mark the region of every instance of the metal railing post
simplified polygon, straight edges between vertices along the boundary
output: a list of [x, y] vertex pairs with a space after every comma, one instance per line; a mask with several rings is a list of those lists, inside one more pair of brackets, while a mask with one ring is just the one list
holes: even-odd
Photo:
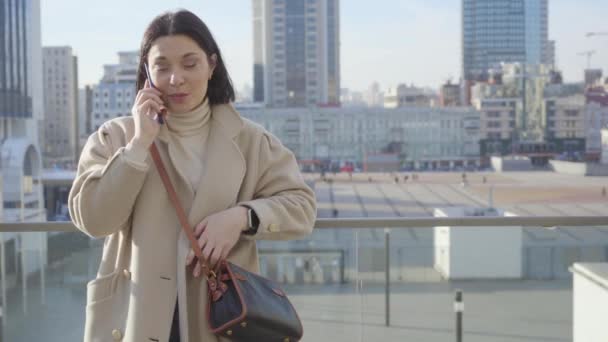
[[463, 299], [462, 294], [462, 290], [456, 290], [456, 292], [454, 304], [454, 310], [456, 314], [456, 342], [462, 342], [462, 323], [464, 307]]
[[[4, 314], [4, 310], [6, 310], [6, 303], [8, 302], [6, 296], [6, 287], [7, 289], [6, 281], [6, 256], [5, 247], [4, 234], [0, 232], [0, 288], [1, 286], [0, 293], [1, 297], [0, 306], [0, 310], [2, 310], [2, 314]], [[0, 342], [2, 342], [2, 330], [4, 323], [4, 315], [2, 315], [2, 319], [0, 322]]]
[[387, 327], [390, 326], [390, 231], [389, 227], [384, 229], [385, 235], [385, 324]]
[[0, 303], [0, 342], [4, 341], [3, 335], [4, 333], [4, 316], [3, 303], [4, 302]]

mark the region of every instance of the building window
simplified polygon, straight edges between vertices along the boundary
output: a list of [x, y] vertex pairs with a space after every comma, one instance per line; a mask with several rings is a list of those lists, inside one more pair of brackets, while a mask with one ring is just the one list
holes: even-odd
[[493, 139], [498, 140], [496, 139], [501, 139], [501, 133], [497, 132], [490, 132], [492, 133], [488, 133], [487, 135], [489, 139]]
[[487, 124], [487, 128], [500, 128], [501, 126], [501, 122], [499, 121], [488, 121]]
[[490, 118], [496, 118], [500, 117], [500, 112], [496, 111], [491, 111], [487, 112], [487, 117]]
[[576, 110], [566, 110], [566, 116], [570, 117], [574, 117], [578, 116], [578, 111]]

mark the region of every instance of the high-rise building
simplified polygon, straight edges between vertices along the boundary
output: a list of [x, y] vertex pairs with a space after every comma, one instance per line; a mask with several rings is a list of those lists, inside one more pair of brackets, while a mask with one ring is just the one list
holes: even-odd
[[340, 101], [339, 4], [339, 0], [253, 0], [254, 66], [254, 101], [262, 102], [271, 107], [303, 107], [319, 105], [339, 105]]
[[556, 55], [556, 44], [555, 40], [549, 40], [547, 43], [545, 50], [544, 64], [545, 64], [553, 69], [557, 69], [557, 63], [555, 53]]
[[101, 81], [93, 87], [93, 102], [91, 124], [92, 130], [97, 130], [104, 122], [116, 117], [127, 116], [131, 115], [131, 110], [136, 93], [136, 75], [139, 59], [139, 51], [134, 51], [130, 52], [118, 52], [119, 64], [104, 65], [104, 75]]
[[460, 100], [461, 94], [461, 88], [460, 84], [453, 84], [448, 79], [448, 82], [442, 85], [440, 89], [440, 97], [439, 101], [441, 107], [460, 106], [461, 104]]
[[548, 42], [548, 0], [462, 0], [462, 56], [463, 78], [467, 80], [484, 79], [487, 75], [487, 70], [498, 66], [501, 62], [512, 63], [516, 62], [529, 65], [545, 64], [554, 65], [554, 44]]
[[408, 86], [405, 84], [399, 84], [397, 87], [388, 89], [384, 94], [383, 104], [385, 108], [396, 108], [410, 106], [432, 106], [435, 102], [434, 96], [427, 93], [424, 89], [418, 88], [412, 85]]
[[586, 86], [591, 87], [597, 86], [601, 84], [602, 79], [603, 75], [603, 70], [601, 69], [585, 69], [584, 72], [584, 81]]
[[79, 147], [78, 138], [78, 92], [77, 57], [73, 55], [71, 47], [67, 46], [59, 47], [43, 47], [43, 54], [45, 114], [40, 129], [41, 142], [44, 147], [43, 151], [44, 165], [50, 165], [56, 162], [75, 162], [78, 158]]
[[0, 184], [2, 195], [2, 220], [6, 222], [17, 221], [38, 221], [46, 219], [42, 197], [42, 169], [38, 135], [38, 120], [42, 119], [43, 105], [41, 29], [40, 22], [40, 0], [2, 0], [0, 4], [0, 118], [1, 164], [2, 180]]
[[608, 143], [608, 140], [603, 139], [604, 130], [608, 125], [608, 87], [596, 86], [598, 87], [589, 87], [585, 89], [586, 103], [584, 116], [586, 123], [586, 151], [587, 159], [596, 160], [600, 160], [604, 163], [608, 162], [608, 149], [605, 148], [605, 143]]
[[379, 82], [373, 82], [369, 87], [364, 96], [364, 99], [368, 107], [384, 107], [384, 92], [380, 88]]
[[91, 122], [92, 110], [93, 102], [92, 104], [93, 93], [92, 86], [86, 85], [85, 87], [79, 89], [78, 106], [78, 114], [79, 118], [78, 122], [79, 126], [78, 130], [79, 140], [80, 142], [79, 149], [82, 150], [89, 136], [93, 131], [91, 127]]

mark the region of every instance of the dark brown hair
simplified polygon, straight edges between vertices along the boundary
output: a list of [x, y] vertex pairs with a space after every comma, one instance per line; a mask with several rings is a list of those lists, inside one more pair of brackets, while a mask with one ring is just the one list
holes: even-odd
[[167, 12], [156, 17], [149, 25], [145, 31], [140, 48], [140, 60], [137, 75], [136, 87], [138, 91], [143, 88], [146, 78], [146, 73], [144, 64], [147, 60], [148, 54], [152, 44], [157, 38], [172, 35], [185, 35], [194, 40], [207, 55], [209, 57], [214, 54], [217, 56], [217, 62], [213, 72], [212, 77], [208, 84], [207, 95], [210, 105], [230, 103], [234, 101], [235, 95], [232, 83], [227, 71], [218, 46], [207, 26], [200, 18], [191, 12], [186, 10], [180, 10], [175, 12]]

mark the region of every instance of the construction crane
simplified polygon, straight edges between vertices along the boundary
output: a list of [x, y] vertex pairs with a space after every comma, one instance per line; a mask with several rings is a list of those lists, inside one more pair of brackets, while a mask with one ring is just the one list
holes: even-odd
[[589, 69], [591, 68], [590, 64], [591, 60], [591, 58], [596, 52], [596, 50], [587, 50], [589, 51], [585, 51], [578, 53], [578, 55], [585, 56], [587, 56], [587, 69]]
[[587, 34], [586, 32], [586, 37], [597, 36], [608, 36], [608, 32], [588, 32]]

